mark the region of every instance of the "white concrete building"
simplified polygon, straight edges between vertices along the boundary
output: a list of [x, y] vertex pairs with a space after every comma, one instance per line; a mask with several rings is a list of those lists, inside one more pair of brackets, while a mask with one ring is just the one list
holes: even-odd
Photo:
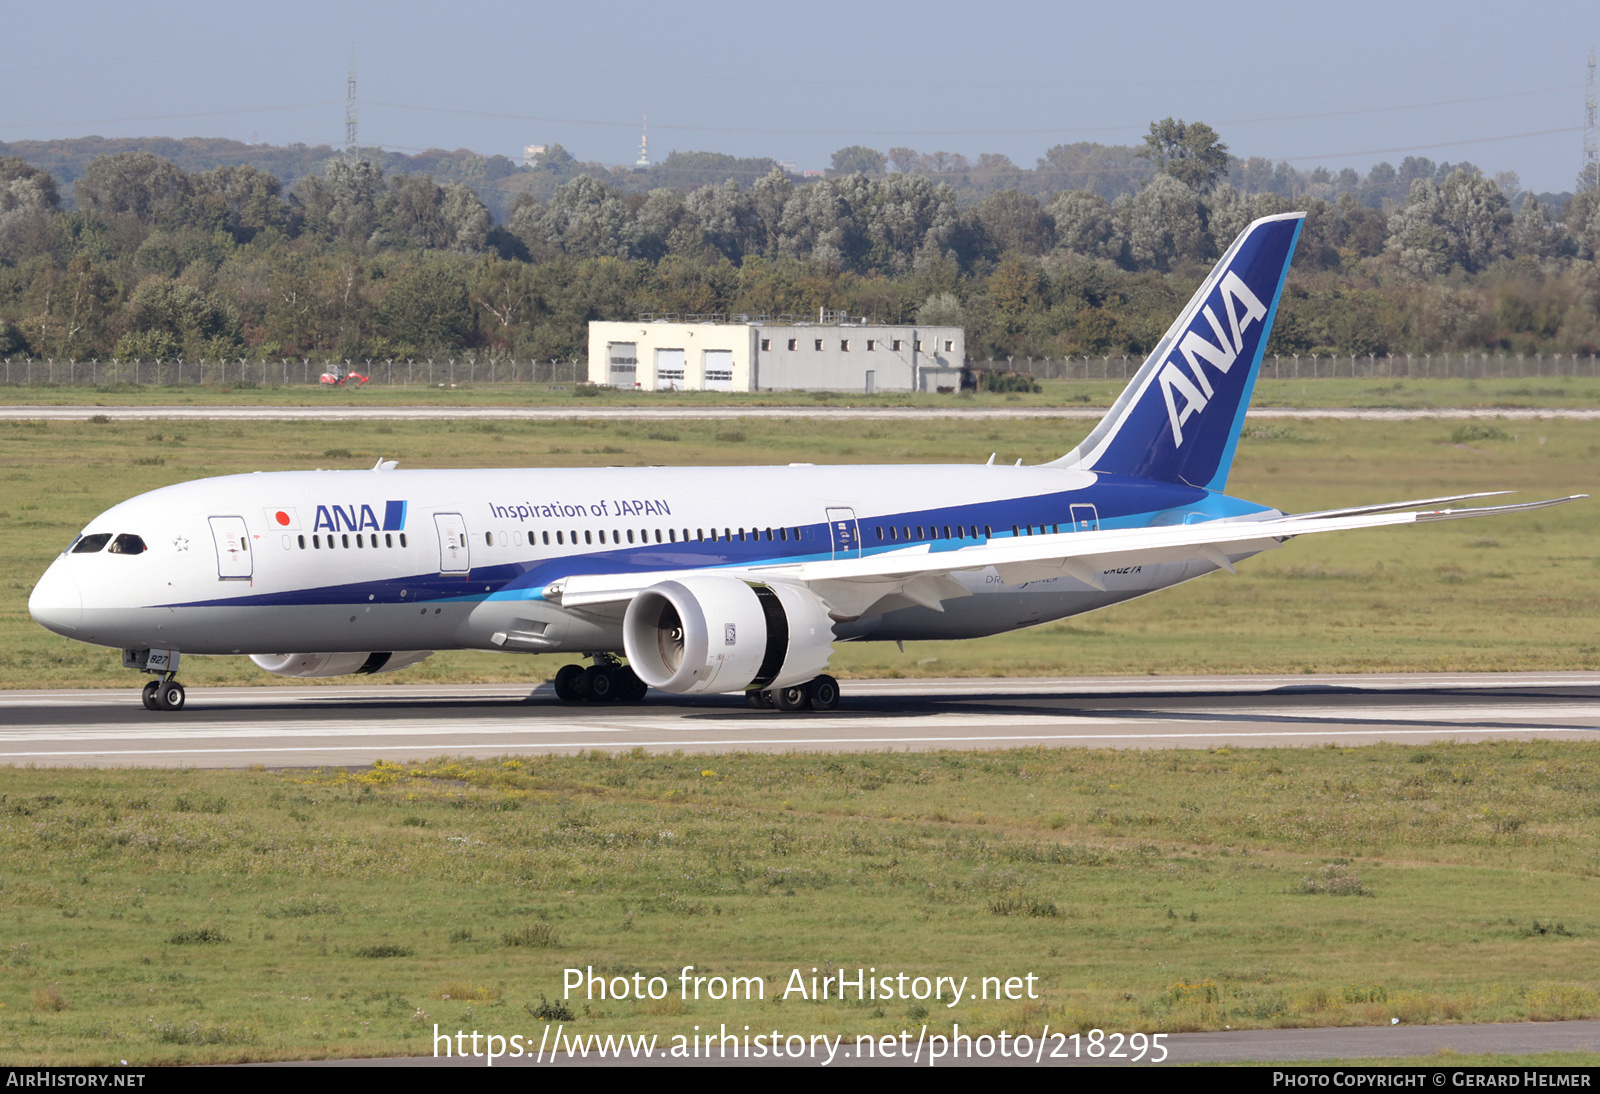
[[793, 317], [688, 317], [646, 317], [636, 322], [591, 322], [589, 329], [589, 382], [596, 384], [645, 390], [700, 390], [749, 391], [821, 390], [864, 392], [955, 389], [965, 362], [964, 331], [959, 327], [921, 327], [914, 325], [878, 325], [832, 313], [821, 313], [815, 321]]

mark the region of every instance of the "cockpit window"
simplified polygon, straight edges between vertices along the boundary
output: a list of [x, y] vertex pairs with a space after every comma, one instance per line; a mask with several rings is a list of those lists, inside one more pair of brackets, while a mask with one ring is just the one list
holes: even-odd
[[72, 553], [95, 553], [101, 551], [112, 538], [111, 533], [100, 533], [82, 537], [72, 549]]
[[110, 552], [116, 554], [134, 555], [144, 553], [147, 548], [142, 538], [136, 535], [124, 533], [117, 536], [111, 545]]

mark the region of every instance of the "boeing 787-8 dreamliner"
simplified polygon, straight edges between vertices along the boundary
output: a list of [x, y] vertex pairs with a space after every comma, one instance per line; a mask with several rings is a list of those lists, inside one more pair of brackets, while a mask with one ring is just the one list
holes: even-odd
[[1228, 249], [1101, 422], [1071, 453], [1039, 466], [975, 465], [437, 470], [303, 471], [238, 475], [174, 485], [135, 497], [96, 517], [49, 568], [30, 597], [30, 612], [45, 628], [78, 640], [122, 649], [125, 665], [154, 675], [142, 695], [150, 710], [179, 710], [186, 695], [175, 677], [181, 655], [247, 655], [264, 670], [295, 678], [396, 671], [443, 649], [582, 654], [592, 665], [567, 664], [554, 679], [562, 700], [640, 700], [650, 687], [681, 694], [746, 692], [751, 703], [789, 710], [834, 708], [840, 687], [825, 671], [836, 642], [968, 638], [1023, 628], [1104, 607], [1196, 578], [1306, 534], [1524, 511], [1572, 499], [1459, 510], [1437, 508], [1473, 494], [1292, 515], [1224, 492], [1304, 213], [1258, 219]]

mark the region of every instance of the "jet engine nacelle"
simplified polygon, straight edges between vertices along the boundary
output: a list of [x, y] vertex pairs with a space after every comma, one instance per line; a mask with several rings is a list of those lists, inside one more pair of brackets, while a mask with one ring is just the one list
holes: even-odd
[[354, 674], [368, 674], [392, 672], [421, 662], [431, 656], [433, 651], [403, 651], [399, 652], [382, 652], [267, 654], [250, 655], [250, 659], [261, 669], [280, 676], [299, 678], [327, 677]]
[[624, 647], [631, 667], [646, 684], [672, 693], [695, 694], [790, 686], [808, 681], [823, 672], [832, 653], [833, 624], [823, 603], [806, 589], [780, 583], [760, 584], [730, 577], [692, 576], [658, 583], [637, 594], [627, 607], [623, 627]]

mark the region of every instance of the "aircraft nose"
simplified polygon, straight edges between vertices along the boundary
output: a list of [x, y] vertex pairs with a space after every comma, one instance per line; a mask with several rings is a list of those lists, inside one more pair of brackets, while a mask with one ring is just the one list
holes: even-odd
[[77, 581], [58, 564], [54, 564], [39, 581], [29, 598], [29, 612], [39, 624], [59, 634], [71, 637], [81, 625], [82, 609], [82, 594]]

